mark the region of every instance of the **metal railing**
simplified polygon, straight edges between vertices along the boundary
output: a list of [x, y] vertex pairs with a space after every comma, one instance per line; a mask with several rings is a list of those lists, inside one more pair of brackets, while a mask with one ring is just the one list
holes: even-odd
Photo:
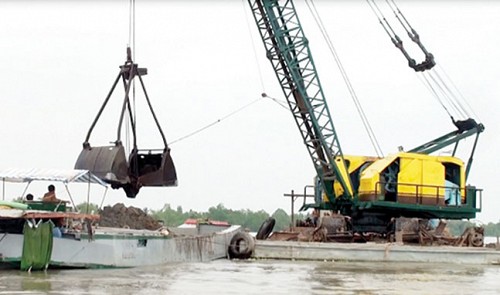
[[295, 201], [300, 198], [303, 198], [303, 207], [306, 203], [306, 199], [309, 198], [313, 198], [316, 196], [313, 194], [307, 194], [307, 190], [311, 188], [314, 190], [315, 189], [314, 185], [306, 185], [303, 190], [303, 194], [296, 194], [293, 189], [290, 194], [284, 194], [285, 197], [289, 197], [291, 201], [291, 215], [290, 213], [291, 219], [291, 225], [290, 227], [293, 232], [293, 228], [295, 225], [295, 220], [294, 216], [295, 212]]
[[[429, 199], [434, 198], [434, 203], [429, 205], [442, 205], [439, 200], [443, 200], [445, 206], [454, 206], [459, 207], [463, 205], [469, 206], [477, 204], [477, 198], [479, 198], [479, 209], [482, 205], [482, 190], [471, 187], [469, 188], [465, 188], [448, 186], [426, 185], [410, 183], [398, 183], [396, 187], [396, 196], [415, 197], [415, 204], [423, 204], [424, 198]], [[386, 182], [377, 182], [375, 188], [375, 195], [378, 196], [384, 195], [387, 191], [385, 188]], [[475, 194], [469, 198], [468, 194]], [[462, 196], [464, 196], [464, 202], [462, 202]], [[446, 198], [447, 194], [451, 198]], [[399, 193], [403, 190], [402, 194]]]

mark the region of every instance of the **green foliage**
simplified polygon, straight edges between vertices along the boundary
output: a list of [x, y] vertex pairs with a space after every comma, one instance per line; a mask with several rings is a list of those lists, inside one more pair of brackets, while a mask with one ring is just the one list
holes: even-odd
[[[452, 235], [457, 236], [462, 235], [467, 228], [470, 227], [475, 226], [475, 224], [469, 221], [455, 220], [449, 220], [447, 226], [447, 227]], [[496, 223], [494, 223], [490, 222], [490, 223], [483, 225], [485, 230], [485, 236], [491, 236], [493, 237], [500, 236], [500, 222]]]
[[282, 209], [277, 209], [272, 215], [276, 222], [274, 228], [275, 231], [281, 231], [286, 229], [290, 227], [291, 223], [291, 219], [289, 215]]
[[[225, 208], [223, 204], [219, 204], [214, 207], [210, 207], [207, 212], [196, 212], [191, 210], [187, 212], [183, 212], [182, 207], [178, 206], [176, 210], [172, 209], [169, 204], [165, 204], [161, 210], [156, 211], [152, 211], [151, 215], [156, 219], [163, 221], [165, 226], [178, 226], [183, 223], [186, 219], [192, 218], [197, 219], [205, 219], [221, 221], [226, 221], [231, 224], [236, 224], [255, 232], [257, 231], [262, 224], [269, 216], [269, 214], [263, 210], [260, 210], [255, 212], [247, 209], [245, 210], [234, 210]], [[276, 220], [275, 230], [282, 230], [290, 226], [290, 216], [283, 210], [278, 208], [272, 215]]]
[[82, 213], [84, 213], [93, 214], [91, 213], [97, 214], [99, 207], [97, 204], [92, 203], [88, 203], [84, 202], [77, 205], [76, 206], [77, 210]]
[[485, 230], [485, 236], [499, 237], [500, 235], [500, 221], [497, 223], [496, 224], [491, 222], [485, 225], [484, 224]]
[[181, 206], [177, 208], [181, 210], [173, 210], [170, 206], [169, 204], [165, 204], [163, 208], [162, 209], [158, 211], [152, 210], [151, 214], [155, 219], [160, 220], [162, 221], [165, 226], [171, 226], [175, 227], [181, 225], [186, 219], [191, 218], [192, 218], [189, 213], [184, 213], [183, 214]]

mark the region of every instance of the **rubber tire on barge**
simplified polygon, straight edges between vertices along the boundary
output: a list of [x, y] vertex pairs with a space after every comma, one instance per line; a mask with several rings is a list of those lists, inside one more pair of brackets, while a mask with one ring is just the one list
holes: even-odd
[[254, 239], [250, 234], [243, 232], [237, 232], [232, 238], [228, 247], [228, 255], [230, 259], [247, 259], [251, 257], [255, 248], [255, 243]]
[[259, 240], [263, 240], [267, 239], [270, 235], [275, 225], [275, 220], [273, 217], [269, 217], [263, 222], [258, 231], [256, 235], [256, 239]]

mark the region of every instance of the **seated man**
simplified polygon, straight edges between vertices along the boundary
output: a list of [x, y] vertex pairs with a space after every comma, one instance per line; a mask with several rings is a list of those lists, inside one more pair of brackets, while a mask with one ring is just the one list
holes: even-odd
[[44, 194], [43, 198], [42, 199], [43, 202], [58, 203], [63, 201], [61, 200], [56, 198], [55, 193], [55, 188], [52, 184], [48, 186], [48, 192]]

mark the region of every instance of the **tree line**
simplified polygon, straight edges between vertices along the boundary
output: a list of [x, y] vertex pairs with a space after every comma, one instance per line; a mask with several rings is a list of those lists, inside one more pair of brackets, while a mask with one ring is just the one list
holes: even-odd
[[[273, 230], [283, 230], [290, 227], [291, 223], [291, 217], [282, 209], [278, 209], [273, 213], [271, 215], [263, 210], [255, 211], [247, 210], [249, 209], [235, 210], [225, 208], [223, 204], [208, 208], [208, 212], [198, 212], [191, 210], [184, 212], [181, 206], [179, 206], [174, 210], [169, 204], [165, 204], [163, 208], [159, 210], [152, 210], [148, 213], [158, 220], [161, 220], [165, 226], [170, 226], [172, 227], [182, 225], [186, 219], [210, 220], [225, 221], [231, 224], [240, 225], [248, 230], [256, 232], [265, 220], [270, 217], [274, 218], [276, 222]], [[298, 214], [295, 218], [303, 218], [302, 214]]]
[[[269, 214], [263, 210], [256, 211], [252, 211], [248, 209], [236, 210], [225, 208], [223, 204], [208, 208], [208, 212], [184, 211], [180, 205], [175, 209], [171, 208], [170, 204], [165, 204], [163, 208], [159, 210], [150, 210], [145, 207], [144, 211], [152, 216], [156, 219], [162, 221], [165, 226], [175, 227], [183, 224], [185, 220], [190, 219], [209, 220], [226, 221], [231, 224], [239, 225], [252, 231], [256, 232], [265, 220], [269, 217], [273, 217], [276, 221], [274, 230], [278, 231], [288, 229], [291, 225], [291, 218], [289, 214], [282, 209], [278, 209], [271, 214]], [[458, 220], [447, 220], [447, 227], [450, 233], [454, 236], [459, 236], [463, 234], [466, 229], [473, 226], [477, 226], [477, 224], [470, 221]], [[485, 230], [485, 236], [489, 236], [493, 237], [500, 236], [500, 221], [496, 223], [490, 222], [486, 224], [481, 224]], [[99, 207], [95, 204], [89, 204], [83, 203], [76, 206], [82, 212], [97, 212]], [[294, 215], [295, 220], [307, 218], [307, 214], [299, 214]]]
[[[240, 225], [252, 231], [257, 231], [263, 222], [269, 217], [273, 217], [276, 221], [274, 229], [276, 231], [288, 229], [291, 224], [291, 218], [289, 214], [282, 209], [278, 209], [270, 215], [266, 211], [260, 210], [255, 212], [247, 209], [243, 210], [234, 210], [225, 208], [223, 204], [218, 204], [217, 206], [209, 208], [208, 212], [197, 212], [191, 210], [184, 212], [180, 205], [174, 210], [167, 203], [161, 210], [149, 212], [152, 216], [161, 221], [167, 226], [177, 226], [183, 223], [186, 219], [191, 218], [204, 220], [205, 219], [224, 221], [234, 224]], [[467, 228], [477, 226], [474, 222], [459, 220], [448, 220], [447, 225], [448, 229], [453, 236], [461, 236]], [[500, 221], [496, 223], [481, 224], [485, 229], [485, 236], [500, 236]], [[295, 220], [307, 218], [307, 214], [294, 214]]]
[[479, 226], [479, 225], [484, 227], [484, 235], [486, 236], [495, 237], [500, 236], [500, 221], [496, 223], [490, 222], [486, 224], [477, 224], [473, 222], [469, 221], [457, 220], [449, 220], [447, 223], [447, 227], [451, 234], [455, 236], [462, 235], [467, 228], [475, 226]]
[[[278, 209], [270, 215], [263, 210], [256, 211], [252, 211], [248, 209], [236, 210], [225, 208], [223, 204], [219, 204], [214, 207], [210, 207], [207, 212], [198, 212], [191, 210], [184, 212], [180, 205], [175, 210], [171, 208], [170, 204], [165, 204], [163, 208], [159, 210], [150, 210], [144, 207], [144, 211], [158, 220], [162, 221], [165, 226], [175, 227], [183, 224], [185, 220], [190, 219], [209, 220], [226, 221], [231, 224], [240, 225], [248, 230], [256, 232], [265, 220], [269, 217], [273, 217], [276, 221], [274, 230], [278, 231], [288, 229], [291, 225], [291, 218], [289, 214], [282, 209]], [[447, 227], [450, 233], [454, 236], [459, 236], [463, 234], [466, 229], [473, 226], [477, 226], [477, 224], [470, 221], [458, 220], [447, 220]], [[486, 224], [479, 224], [485, 228], [485, 236], [495, 237], [500, 236], [500, 221], [496, 223], [490, 222]], [[88, 213], [97, 213], [99, 210], [99, 205], [91, 203], [89, 204], [84, 202], [76, 206], [79, 212]], [[294, 214], [295, 220], [305, 219], [308, 214]], [[21, 197], [12, 200], [18, 202], [23, 203], [24, 199]]]

